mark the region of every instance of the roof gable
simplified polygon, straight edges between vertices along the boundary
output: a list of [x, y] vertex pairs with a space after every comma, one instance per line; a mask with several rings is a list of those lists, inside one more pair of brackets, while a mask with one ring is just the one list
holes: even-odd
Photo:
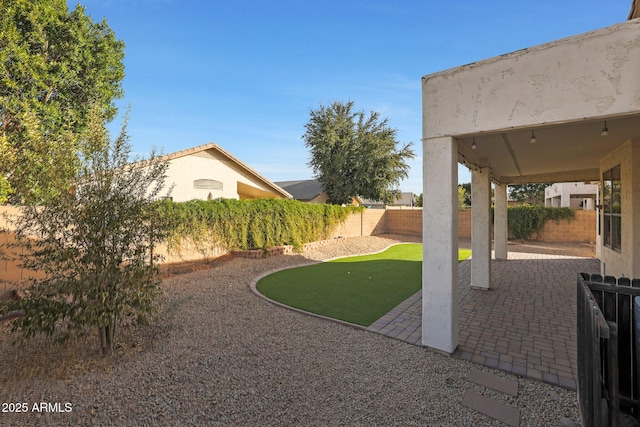
[[160, 159], [163, 161], [171, 161], [183, 157], [193, 155], [201, 157], [218, 157], [224, 162], [228, 162], [233, 164], [256, 179], [260, 181], [275, 192], [285, 198], [292, 198], [291, 194], [275, 183], [266, 178], [231, 154], [223, 149], [215, 143], [210, 143], [198, 146], [197, 146], [161, 156]]

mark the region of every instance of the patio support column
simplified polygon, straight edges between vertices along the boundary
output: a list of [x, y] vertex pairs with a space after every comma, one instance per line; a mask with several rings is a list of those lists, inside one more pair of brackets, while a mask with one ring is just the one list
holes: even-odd
[[484, 167], [472, 172], [472, 182], [471, 186], [472, 200], [472, 243], [471, 287], [488, 290], [490, 288], [491, 272], [491, 197], [491, 181], [490, 168]]
[[422, 342], [425, 346], [448, 353], [454, 352], [458, 344], [458, 241], [457, 160], [458, 152], [456, 139], [451, 137], [440, 137], [423, 141], [423, 254], [422, 287]]
[[495, 259], [507, 259], [508, 255], [508, 248], [507, 244], [508, 238], [508, 221], [507, 184], [495, 184], [494, 219], [494, 245]]

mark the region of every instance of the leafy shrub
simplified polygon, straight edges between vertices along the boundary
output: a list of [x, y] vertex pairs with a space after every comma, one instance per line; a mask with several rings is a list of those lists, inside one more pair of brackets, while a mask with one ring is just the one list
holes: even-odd
[[217, 199], [210, 201], [193, 200], [188, 202], [176, 203], [169, 201], [157, 202], [157, 208], [161, 216], [168, 225], [170, 231], [168, 245], [170, 250], [178, 250], [185, 241], [193, 243], [198, 250], [205, 251], [208, 247], [219, 245], [230, 251], [235, 250], [263, 249], [283, 245], [291, 245], [298, 250], [306, 243], [327, 238], [348, 215], [363, 208], [343, 207], [327, 204], [308, 204], [293, 200], [279, 199], [257, 199], [251, 200]]
[[529, 239], [532, 234], [540, 231], [547, 220], [553, 220], [557, 222], [564, 219], [569, 220], [575, 218], [575, 214], [573, 210], [569, 208], [558, 208], [523, 205], [525, 206], [508, 207], [508, 227], [509, 235], [516, 239], [520, 239], [524, 240]]
[[[43, 273], [39, 276], [27, 278], [28, 287], [24, 298], [0, 304], [0, 313], [22, 311], [25, 315], [12, 322], [12, 331], [21, 331], [23, 340], [42, 333], [64, 342], [75, 335], [83, 335], [88, 327], [97, 330], [103, 355], [111, 354], [115, 347], [115, 331], [117, 326], [130, 323], [144, 323], [156, 310], [155, 300], [159, 293], [160, 280], [157, 265], [160, 257], [153, 255], [153, 244], [165, 238], [166, 232], [150, 208], [163, 186], [167, 163], [155, 156], [145, 161], [146, 167], [126, 167], [130, 160], [131, 149], [124, 125], [119, 137], [111, 142], [105, 135], [102, 117], [93, 116], [90, 123], [97, 131], [90, 133], [87, 141], [96, 147], [91, 156], [84, 159], [72, 181], [73, 191], [63, 181], [58, 188], [52, 186], [51, 195], [42, 206], [29, 205], [21, 207], [21, 215], [11, 221], [15, 229], [16, 241], [7, 243], [7, 248], [20, 249], [17, 256], [21, 268]], [[67, 138], [78, 138], [75, 134]]]

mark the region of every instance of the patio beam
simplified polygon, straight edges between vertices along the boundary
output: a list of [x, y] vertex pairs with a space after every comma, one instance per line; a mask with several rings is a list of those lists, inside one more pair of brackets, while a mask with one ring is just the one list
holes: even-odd
[[572, 171], [561, 171], [543, 174], [536, 174], [517, 176], [502, 176], [498, 177], [500, 182], [504, 184], [517, 184], [540, 183], [565, 182], [592, 181], [598, 181], [600, 178], [600, 172], [598, 168], [590, 169]]

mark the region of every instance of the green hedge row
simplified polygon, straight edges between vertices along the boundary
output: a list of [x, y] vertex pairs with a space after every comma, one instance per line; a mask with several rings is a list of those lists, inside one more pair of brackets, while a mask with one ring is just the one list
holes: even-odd
[[188, 202], [176, 203], [169, 201], [158, 202], [157, 206], [160, 217], [169, 227], [168, 245], [170, 250], [178, 250], [185, 240], [195, 244], [196, 248], [204, 250], [213, 244], [220, 245], [229, 251], [236, 250], [265, 249], [276, 246], [291, 245], [298, 250], [306, 243], [328, 238], [338, 225], [346, 220], [349, 214], [363, 209], [355, 207], [344, 207], [326, 204], [308, 204], [293, 200], [279, 199], [259, 199], [249, 200], [218, 199], [210, 201], [193, 200]]
[[525, 205], [523, 206], [508, 207], [508, 231], [510, 236], [516, 239], [520, 239], [525, 240], [529, 239], [532, 234], [541, 230], [545, 222], [549, 220], [559, 221], [560, 220], [570, 220], [575, 218], [575, 214], [573, 210], [569, 208], [558, 208], [534, 206]]

